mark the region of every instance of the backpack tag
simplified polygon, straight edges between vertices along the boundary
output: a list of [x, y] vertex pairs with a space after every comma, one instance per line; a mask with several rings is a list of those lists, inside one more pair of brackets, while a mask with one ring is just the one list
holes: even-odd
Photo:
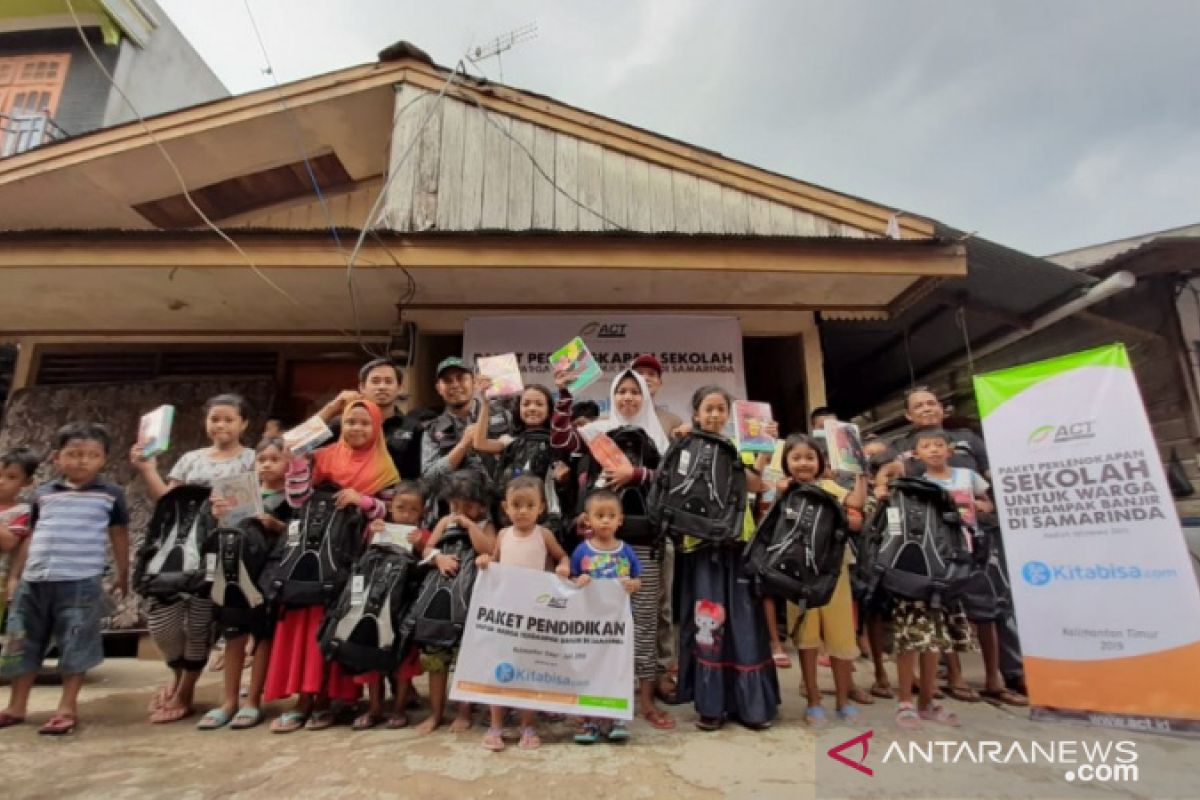
[[300, 520], [294, 520], [289, 523], [287, 534], [287, 547], [292, 548], [299, 546], [301, 535]]
[[680, 475], [687, 475], [690, 467], [691, 453], [686, 450], [682, 450], [679, 455], [677, 473]]
[[784, 510], [786, 518], [790, 521], [794, 521], [799, 517], [800, 509], [794, 506], [788, 505]]
[[889, 536], [901, 536], [903, 532], [902, 527], [901, 513], [899, 508], [892, 506], [886, 509], [887, 523], [887, 527]]
[[364, 604], [365, 600], [365, 576], [361, 575], [353, 575], [351, 585], [351, 605], [356, 606], [360, 606]]
[[205, 556], [205, 582], [215, 582], [217, 564], [217, 553], [207, 553]]

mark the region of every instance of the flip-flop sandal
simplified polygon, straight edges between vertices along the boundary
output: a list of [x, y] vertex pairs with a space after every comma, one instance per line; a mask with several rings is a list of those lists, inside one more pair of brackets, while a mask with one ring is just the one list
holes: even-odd
[[660, 710], [654, 709], [643, 714], [644, 719], [654, 728], [660, 730], [674, 730], [676, 727], [676, 722], [671, 716]]
[[231, 722], [232, 717], [221, 708], [217, 707], [207, 712], [197, 724], [197, 729], [206, 731], [219, 729], [224, 727]]
[[231, 730], [244, 730], [256, 727], [262, 722], [263, 716], [260, 709], [252, 707], [242, 707], [234, 716], [230, 726]]
[[874, 697], [869, 693], [855, 686], [848, 694], [850, 700], [860, 705], [873, 705], [875, 701]]
[[979, 693], [969, 686], [946, 686], [944, 690], [947, 696], [960, 702], [973, 703], [981, 702], [982, 698]]
[[181, 721], [190, 717], [195, 713], [194, 707], [187, 707], [163, 706], [153, 713], [150, 718], [150, 722], [154, 724], [168, 724]]
[[403, 714], [392, 714], [387, 717], [385, 727], [389, 730], [399, 730], [408, 727], [409, 723], [407, 716]]
[[318, 731], [325, 730], [333, 726], [335, 722], [335, 716], [333, 712], [329, 710], [325, 710], [312, 713], [305, 724], [305, 729], [311, 731]]
[[894, 718], [897, 725], [904, 730], [913, 731], [918, 731], [923, 728], [920, 716], [911, 704], [901, 704], [896, 713]]
[[816, 728], [825, 726], [827, 719], [826, 713], [823, 707], [819, 706], [810, 706], [806, 709], [805, 716], [805, 721], [808, 726]]
[[610, 728], [606, 735], [609, 741], [618, 742], [623, 742], [628, 740], [631, 736], [627, 728], [623, 722], [617, 721]]
[[74, 716], [66, 714], [55, 714], [45, 723], [39, 728], [38, 733], [42, 735], [50, 735], [54, 736], [65, 735], [73, 733], [76, 729], [77, 721]]
[[301, 730], [305, 726], [309, 716], [301, 712], [291, 711], [283, 714], [271, 723], [270, 728], [270, 732], [278, 734], [286, 734]]
[[922, 720], [928, 720], [940, 723], [955, 728], [961, 727], [961, 722], [957, 714], [946, 709], [940, 704], [936, 703], [931, 705], [928, 709], [919, 711], [919, 715]]
[[1006, 688], [998, 690], [987, 690], [980, 692], [982, 698], [995, 704], [999, 704], [1017, 707], [1027, 707], [1029, 703], [1027, 698], [1018, 693]]
[[170, 690], [166, 687], [160, 687], [152, 696], [150, 701], [147, 706], [147, 713], [154, 713], [166, 705], [171, 695]]
[[364, 731], [369, 730], [383, 723], [385, 719], [383, 716], [377, 716], [365, 713], [355, 718], [351, 726], [351, 730], [356, 731]]
[[542, 743], [540, 737], [534, 728], [530, 727], [525, 727], [522, 732], [518, 747], [523, 750], [534, 750], [540, 748]]
[[720, 729], [722, 725], [722, 719], [715, 717], [700, 717], [695, 724], [698, 729], [708, 732], [714, 732]]
[[24, 717], [18, 717], [7, 712], [0, 712], [0, 729], [6, 728], [22, 724], [26, 721]]
[[483, 748], [493, 752], [499, 752], [504, 750], [506, 746], [503, 740], [502, 729], [496, 728], [489, 728], [482, 739], [481, 744]]
[[775, 667], [779, 669], [789, 669], [793, 666], [790, 658], [787, 653], [781, 651], [773, 653], [772, 658]]
[[878, 684], [873, 684], [869, 691], [872, 696], [883, 699], [894, 699], [894, 692], [890, 686], [882, 686]]
[[837, 709], [837, 716], [841, 721], [853, 724], [860, 718], [860, 713], [858, 707], [851, 703]]

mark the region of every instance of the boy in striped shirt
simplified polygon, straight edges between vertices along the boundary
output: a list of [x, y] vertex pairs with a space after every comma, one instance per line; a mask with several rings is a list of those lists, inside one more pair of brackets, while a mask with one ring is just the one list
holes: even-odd
[[39, 729], [40, 734], [59, 735], [73, 732], [77, 723], [77, 700], [86, 672], [103, 661], [101, 620], [105, 603], [101, 580], [106, 564], [106, 545], [111, 541], [116, 568], [116, 591], [123, 595], [128, 589], [128, 515], [123, 490], [98, 478], [108, 458], [112, 438], [103, 427], [93, 424], [70, 424], [57, 431], [53, 461], [60, 477], [39, 486], [31, 504], [29, 541], [21, 546], [11, 572], [21, 578], [13, 600], [5, 645], [0, 655], [0, 676], [12, 679], [9, 706], [0, 713], [0, 729], [24, 723], [30, 691], [53, 636], [60, 649], [58, 668], [64, 679], [57, 712]]

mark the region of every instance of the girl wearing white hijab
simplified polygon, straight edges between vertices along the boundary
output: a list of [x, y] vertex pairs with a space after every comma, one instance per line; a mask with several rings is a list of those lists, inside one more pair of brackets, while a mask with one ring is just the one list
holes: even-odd
[[[654, 410], [649, 390], [643, 378], [631, 369], [626, 369], [614, 378], [611, 385], [609, 416], [586, 425], [580, 432], [570, 421], [573, 400], [567, 388], [575, 376], [569, 370], [555, 373], [555, 382], [560, 394], [551, 423], [551, 443], [564, 461], [569, 461], [571, 455], [587, 451], [586, 441], [598, 433], [608, 433], [620, 427], [642, 428], [661, 456], [666, 452], [669, 442]], [[656, 657], [661, 548], [631, 545], [642, 567], [640, 588], [632, 595], [632, 611], [635, 633], [635, 674], [638, 680], [642, 716], [656, 729], [669, 730], [677, 727], [674, 719], [656, 706], [654, 692], [661, 670]], [[642, 465], [615, 470], [604, 470], [604, 487], [617, 491], [625, 487], [647, 487], [654, 481], [655, 471]], [[596, 487], [587, 486], [585, 492]]]

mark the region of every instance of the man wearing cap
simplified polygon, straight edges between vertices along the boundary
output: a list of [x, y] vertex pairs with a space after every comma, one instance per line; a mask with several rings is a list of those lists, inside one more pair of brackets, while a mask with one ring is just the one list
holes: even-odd
[[397, 470], [404, 479], [419, 478], [421, 466], [420, 453], [421, 426], [419, 413], [403, 414], [398, 407], [403, 377], [400, 368], [390, 359], [380, 358], [368, 362], [360, 369], [358, 389], [343, 391], [317, 413], [330, 427], [336, 439], [340, 434], [341, 416], [348, 404], [361, 399], [369, 400], [379, 407], [383, 415], [382, 429], [386, 446]]
[[[675, 566], [675, 550], [673, 544], [667, 539], [661, 550], [662, 555], [661, 578], [659, 585], [659, 616], [657, 648], [657, 658], [661, 677], [656, 692], [664, 702], [673, 703], [675, 699], [675, 681], [673, 677], [676, 659], [672, 607]], [[652, 401], [656, 398], [662, 386], [662, 364], [654, 354], [641, 354], [632, 363], [631, 368], [644, 379], [650, 392]], [[675, 436], [684, 424], [682, 419], [670, 411], [655, 404], [654, 408], [663, 429], [669, 436]]]
[[[475, 420], [474, 400], [475, 396], [474, 376], [460, 357], [448, 357], [438, 364], [436, 375], [436, 390], [445, 403], [445, 410], [428, 424], [421, 444], [421, 474], [436, 490], [442, 478], [454, 471], [463, 468], [475, 468], [490, 476], [494, 466], [495, 457], [489, 454], [476, 452], [473, 445], [474, 436], [468, 431]], [[508, 411], [490, 406], [479, 411], [485, 415], [489, 438], [496, 439], [511, 432], [512, 422]]]

